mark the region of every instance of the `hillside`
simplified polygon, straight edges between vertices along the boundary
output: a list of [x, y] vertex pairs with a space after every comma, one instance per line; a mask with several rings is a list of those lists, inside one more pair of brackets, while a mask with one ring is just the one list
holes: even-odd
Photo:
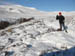
[[[32, 8], [30, 9], [29, 7], [25, 7], [13, 5], [14, 6], [0, 6], [1, 10], [0, 8], [0, 18], [1, 18], [0, 20], [4, 20], [9, 21], [11, 18], [11, 23], [13, 19], [16, 20], [14, 19], [19, 19], [21, 17], [25, 18], [29, 18], [34, 17], [34, 19], [30, 21], [21, 23], [22, 24], [15, 24], [8, 27], [2, 30], [0, 30], [0, 56], [4, 56], [5, 55], [5, 51], [8, 51], [10, 55], [11, 56], [11, 55], [14, 56], [74, 56], [75, 54], [74, 55], [75, 51], [75, 33], [74, 35], [75, 31], [75, 23], [74, 19], [75, 21], [74, 11], [73, 13], [71, 12], [63, 12], [65, 17], [66, 17], [66, 26], [68, 27], [67, 31], [68, 29], [68, 33], [67, 33], [64, 31], [53, 31], [58, 28], [59, 28], [59, 25], [57, 20], [56, 22], [55, 16], [57, 12], [43, 12], [39, 11], [36, 9], [32, 9]], [[8, 9], [11, 8], [10, 10]]]

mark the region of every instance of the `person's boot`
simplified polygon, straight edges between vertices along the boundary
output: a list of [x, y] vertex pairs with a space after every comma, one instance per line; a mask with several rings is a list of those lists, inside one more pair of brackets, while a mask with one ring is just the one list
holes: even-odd
[[67, 32], [69, 31], [65, 30], [66, 33], [69, 33]]
[[57, 31], [61, 31], [63, 30], [59, 28], [58, 30], [57, 28]]

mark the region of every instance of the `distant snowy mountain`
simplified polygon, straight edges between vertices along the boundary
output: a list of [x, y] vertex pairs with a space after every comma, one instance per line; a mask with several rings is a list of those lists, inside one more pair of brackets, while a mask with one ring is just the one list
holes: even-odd
[[[14, 20], [19, 18], [23, 18], [26, 17], [24, 18], [36, 17], [37, 18], [42, 17], [42, 18], [50, 16], [55, 16], [59, 13], [57, 12], [48, 12], [40, 11], [37, 9], [30, 7], [26, 7], [19, 5], [0, 5], [0, 17], [1, 19], [0, 20], [10, 20], [11, 22], [12, 18]], [[69, 15], [70, 16], [75, 15], [75, 12], [62, 12], [64, 16], [65, 15]]]
[[0, 5], [0, 17], [1, 19], [0, 20], [11, 20], [9, 21], [21, 18], [25, 18], [36, 17], [40, 16], [41, 17], [43, 15], [47, 15], [45, 13], [38, 10], [34, 8], [21, 6], [22, 5]]

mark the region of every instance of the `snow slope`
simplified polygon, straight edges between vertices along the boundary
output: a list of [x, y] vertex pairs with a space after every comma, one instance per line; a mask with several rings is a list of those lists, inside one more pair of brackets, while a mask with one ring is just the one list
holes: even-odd
[[[9, 52], [9, 49], [7, 49], [7, 46], [9, 48], [14, 50], [12, 51], [16, 52], [12, 55], [15, 56], [13, 55], [20, 56], [38, 56], [42, 53], [45, 52], [49, 51], [48, 50], [52, 52], [55, 51], [63, 50], [67, 48], [69, 49], [70, 48], [74, 46], [75, 46], [74, 42], [75, 44], [75, 35], [73, 34], [74, 35], [69, 34], [72, 32], [68, 33], [62, 32], [54, 32], [52, 27], [50, 25], [50, 27], [46, 25], [45, 25], [44, 21], [40, 20], [33, 20], [30, 22], [25, 23], [15, 26], [17, 25], [9, 27], [7, 29], [0, 31], [1, 35], [0, 33], [0, 46], [5, 46], [5, 47], [4, 51], [6, 48]], [[16, 45], [16, 47], [11, 47], [14, 45]], [[2, 55], [4, 55], [3, 53]], [[65, 48], [62, 48], [63, 47]]]
[[[66, 17], [67, 18], [66, 20], [66, 25], [68, 26], [68, 33], [67, 33], [63, 31], [61, 32], [59, 31], [58, 33], [57, 31], [54, 31], [54, 29], [57, 29], [59, 27], [58, 21], [55, 20], [55, 15], [53, 15], [53, 16], [51, 15], [50, 17], [49, 14], [48, 15], [42, 14], [40, 12], [35, 9], [31, 9], [27, 7], [27, 8], [24, 8], [23, 10], [25, 9], [27, 9], [28, 12], [26, 14], [28, 13], [28, 15], [29, 15], [28, 11], [29, 12], [30, 10], [32, 10], [34, 13], [31, 13], [36, 18], [35, 19], [28, 22], [22, 23], [22, 24], [13, 25], [3, 30], [0, 30], [0, 56], [4, 56], [5, 55], [5, 52], [4, 51], [8, 51], [10, 55], [10, 56], [12, 55], [12, 56], [40, 56], [40, 55], [47, 56], [49, 55], [50, 56], [56, 55], [56, 56], [62, 56], [63, 55], [63, 56], [74, 56], [75, 54], [74, 53], [75, 53], [75, 51], [74, 52], [75, 48], [72, 47], [75, 47], [75, 44], [74, 44], [75, 43], [75, 34], [74, 33], [75, 33], [75, 26], [74, 23], [75, 21], [74, 20], [75, 20], [75, 18], [74, 15], [72, 15], [70, 16], [68, 15], [68, 18]], [[10, 14], [10, 16], [9, 17], [12, 18], [12, 16], [16, 18], [14, 15], [14, 14], [17, 15], [17, 14], [25, 14], [25, 12], [23, 13], [19, 11], [18, 10], [16, 6], [13, 6], [15, 8], [15, 10], [13, 10], [11, 9], [12, 11], [10, 11], [7, 8], [13, 7], [12, 6], [8, 6], [6, 7], [6, 6], [0, 6], [0, 8], [3, 8], [3, 9], [0, 9], [0, 12], [4, 13], [3, 12], [7, 14], [3, 14], [3, 15], [0, 13], [0, 16], [2, 19], [3, 15], [5, 16], [5, 18], [8, 18], [8, 16], [6, 17], [6, 15], [9, 15]], [[39, 15], [41, 16], [41, 17], [39, 17], [39, 19], [37, 19], [38, 15], [36, 15], [37, 14], [40, 13]], [[22, 6], [18, 6], [20, 10], [22, 8]], [[40, 18], [44, 16], [44, 18]], [[3, 11], [3, 9], [5, 10]], [[36, 12], [38, 12], [36, 13]], [[16, 13], [18, 13], [16, 14]], [[2, 17], [1, 16], [2, 15]], [[22, 16], [20, 15], [20, 16]], [[28, 16], [26, 15], [26, 16]], [[68, 20], [68, 19], [70, 19]], [[53, 53], [53, 52], [55, 52]], [[27, 9], [28, 8], [28, 9]], [[29, 10], [29, 11], [28, 10]], [[35, 15], [34, 15], [35, 14]], [[24, 16], [24, 15], [23, 15]], [[35, 16], [36, 15], [36, 16]], [[5, 20], [5, 19], [4, 19]], [[10, 53], [11, 53], [11, 54]], [[49, 54], [48, 54], [49, 53]]]

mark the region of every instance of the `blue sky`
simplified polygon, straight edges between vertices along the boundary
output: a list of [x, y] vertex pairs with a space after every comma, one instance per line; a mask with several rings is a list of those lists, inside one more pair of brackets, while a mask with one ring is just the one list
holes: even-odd
[[8, 5], [13, 4], [19, 4], [25, 6], [37, 8], [38, 10], [45, 11], [75, 11], [75, 0], [0, 0], [0, 4], [10, 4]]

